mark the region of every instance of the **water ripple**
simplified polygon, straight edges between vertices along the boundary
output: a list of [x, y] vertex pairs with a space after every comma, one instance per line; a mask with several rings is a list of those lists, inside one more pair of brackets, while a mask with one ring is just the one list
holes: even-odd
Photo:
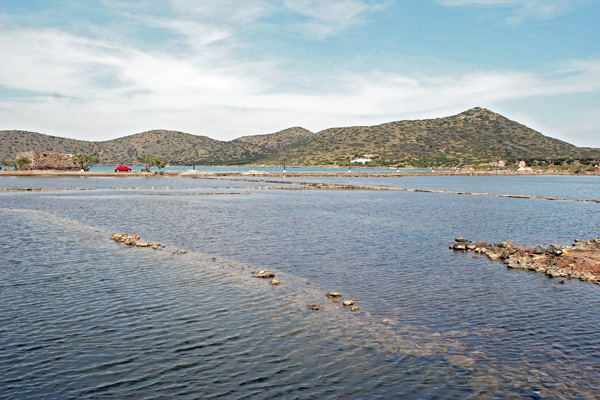
[[[0, 312], [0, 390], [14, 398], [214, 398], [316, 398], [339, 397], [372, 398], [488, 398], [499, 397], [592, 398], [600, 395], [595, 385], [600, 370], [596, 308], [600, 302], [597, 287], [577, 282], [560, 285], [541, 276], [506, 270], [498, 265], [446, 251], [455, 231], [490, 241], [517, 233], [528, 240], [551, 227], [583, 235], [597, 228], [597, 209], [588, 204], [552, 205], [542, 210], [514, 199], [443, 199], [416, 193], [269, 192], [243, 196], [145, 196], [137, 191], [123, 191], [116, 197], [131, 204], [129, 208], [113, 208], [115, 196], [107, 191], [56, 197], [31, 193], [4, 195], [5, 205], [0, 210], [1, 247], [0, 292], [4, 306]], [[167, 245], [166, 251], [129, 248], [107, 240], [113, 231], [134, 232]], [[339, 291], [359, 304], [360, 312], [352, 313], [323, 296], [329, 290]], [[260, 269], [275, 270], [282, 285], [275, 288], [249, 274]], [[324, 304], [324, 310], [314, 312], [306, 304]], [[186, 255], [174, 256], [169, 249], [187, 249]], [[520, 222], [503, 220], [508, 211]]]

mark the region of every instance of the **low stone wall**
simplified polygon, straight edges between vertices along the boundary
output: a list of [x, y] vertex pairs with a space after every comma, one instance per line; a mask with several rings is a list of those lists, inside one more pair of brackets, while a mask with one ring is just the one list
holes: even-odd
[[31, 164], [23, 165], [21, 168], [25, 170], [50, 170], [73, 171], [79, 170], [79, 167], [73, 163], [73, 154], [66, 154], [47, 152], [37, 152], [31, 151], [29, 152], [24, 152], [17, 155], [17, 158], [25, 157], [31, 160]]

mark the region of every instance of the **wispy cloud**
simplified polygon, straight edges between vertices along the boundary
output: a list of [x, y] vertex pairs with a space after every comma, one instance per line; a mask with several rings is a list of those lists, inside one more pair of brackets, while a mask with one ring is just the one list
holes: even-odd
[[71, 35], [57, 30], [23, 30], [0, 33], [0, 50], [7, 61], [0, 64], [0, 86], [31, 95], [27, 106], [7, 100], [0, 102], [0, 115], [4, 123], [25, 121], [28, 114], [31, 127], [14, 125], [15, 128], [36, 129], [50, 133], [95, 133], [97, 140], [133, 133], [143, 129], [166, 128], [230, 139], [251, 133], [265, 133], [300, 124], [314, 130], [343, 125], [372, 124], [409, 117], [432, 117], [460, 111], [475, 105], [490, 106], [497, 103], [528, 98], [600, 91], [600, 60], [577, 60], [546, 76], [520, 71], [483, 71], [449, 75], [445, 74], [412, 76], [375, 70], [359, 72], [341, 70], [324, 77], [305, 78], [310, 90], [296, 91], [293, 84], [283, 85], [286, 89], [273, 86], [273, 75], [282, 80], [293, 80], [293, 75], [276, 62], [247, 59], [235, 62], [227, 52], [206, 60], [201, 53], [172, 54], [162, 51], [145, 51], [122, 44]]
[[544, 96], [552, 96], [596, 92], [600, 91], [600, 81], [599, 76], [600, 60], [574, 61], [549, 76], [542, 76], [523, 71], [480, 71], [451, 75], [432, 75], [408, 76], [374, 71], [367, 74], [348, 73], [344, 78], [344, 85], [356, 88], [348, 98], [348, 103], [358, 103], [363, 115], [373, 115], [380, 119], [384, 116], [392, 117], [397, 114], [433, 116], [450, 110], [459, 111], [475, 105], [490, 105], [508, 101], [529, 99]]
[[290, 10], [306, 18], [307, 19], [303, 26], [307, 33], [318, 38], [323, 38], [337, 34], [356, 24], [360, 23], [367, 13], [383, 9], [388, 2], [384, 1], [344, 0], [284, 0], [283, 4]]
[[185, 16], [190, 19], [205, 21], [211, 21], [215, 23], [225, 22], [237, 24], [246, 24], [251, 23], [263, 17], [273, 11], [274, 6], [270, 1], [264, 0], [230, 0], [208, 1], [186, 0], [168, 0], [168, 2], [175, 13], [181, 16]]
[[[455, 73], [435, 71], [409, 73], [372, 63], [358, 67], [339, 60], [335, 68], [314, 70], [312, 66], [274, 51], [261, 51], [260, 28], [271, 34], [275, 28], [289, 29], [273, 20], [283, 15], [291, 22], [312, 29], [310, 38], [324, 38], [351, 29], [387, 3], [352, 0], [285, 0], [281, 3], [260, 0], [194, 1], [145, 2], [118, 0], [101, 0], [109, 16], [93, 24], [72, 27], [43, 24], [41, 17], [36, 25], [0, 25], [0, 113], [1, 129], [24, 129], [91, 140], [105, 140], [149, 129], [166, 128], [228, 140], [244, 135], [267, 133], [297, 125], [316, 131], [333, 126], [366, 125], [408, 118], [427, 118], [456, 113], [476, 105], [488, 107], [584, 93], [594, 99], [600, 96], [600, 60], [589, 57], [558, 65], [545, 75], [518, 69], [468, 69]], [[515, 10], [526, 1], [474, 0], [442, 0], [448, 5], [510, 6]], [[295, 44], [323, 43], [303, 38]], [[596, 117], [580, 116], [579, 121], [594, 121]], [[287, 30], [285, 40], [294, 32]], [[161, 7], [161, 13], [150, 8]]]
[[513, 11], [506, 20], [511, 23], [518, 23], [527, 18], [531, 18], [548, 19], [563, 15], [568, 12], [581, 3], [581, 0], [437, 0], [440, 4], [448, 6], [480, 6], [508, 8]]

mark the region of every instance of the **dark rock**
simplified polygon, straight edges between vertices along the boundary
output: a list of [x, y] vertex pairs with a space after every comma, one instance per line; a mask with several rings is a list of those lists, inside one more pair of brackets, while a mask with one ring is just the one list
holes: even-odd
[[534, 254], [543, 254], [549, 251], [549, 246], [541, 245], [537, 246], [536, 246], [534, 250]]
[[455, 238], [455, 242], [460, 243], [466, 243], [470, 242], [467, 238], [459, 237], [460, 238]]
[[329, 298], [338, 298], [342, 296], [342, 294], [337, 292], [329, 292], [325, 295]]
[[558, 256], [562, 255], [564, 251], [563, 250], [561, 246], [555, 245], [550, 245], [549, 248], [548, 252], [551, 254]]
[[550, 278], [555, 278], [560, 276], [560, 274], [557, 270], [550, 268], [546, 270], [546, 275]]
[[488, 257], [491, 261], [497, 261], [499, 260], [499, 256], [494, 249], [490, 248], [491, 249], [487, 249], [483, 254]]
[[275, 274], [271, 272], [267, 272], [266, 270], [261, 270], [255, 275], [253, 275], [253, 277], [260, 278], [274, 278]]
[[465, 251], [467, 250], [467, 246], [465, 242], [456, 242], [451, 248], [456, 251]]

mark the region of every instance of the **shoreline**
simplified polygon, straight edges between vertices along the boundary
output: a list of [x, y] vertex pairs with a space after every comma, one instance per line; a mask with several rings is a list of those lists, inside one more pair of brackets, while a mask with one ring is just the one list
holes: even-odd
[[180, 171], [167, 171], [135, 172], [89, 171], [85, 172], [77, 171], [37, 170], [0, 170], [0, 177], [52, 177], [56, 178], [65, 177], [118, 177], [122, 178], [133, 177], [199, 177], [239, 176], [287, 177], [394, 177], [419, 176], [519, 176], [544, 175], [600, 176], [600, 171], [583, 173], [573, 173], [566, 171], [547, 171], [539, 170], [527, 171], [505, 170], [484, 171], [476, 170], [461, 170], [409, 171], [405, 170], [399, 171], [394, 170], [377, 172], [366, 170], [350, 171], [346, 170], [334, 171], [270, 172], [254, 170], [244, 172], [222, 171], [200, 171], [196, 170]]

